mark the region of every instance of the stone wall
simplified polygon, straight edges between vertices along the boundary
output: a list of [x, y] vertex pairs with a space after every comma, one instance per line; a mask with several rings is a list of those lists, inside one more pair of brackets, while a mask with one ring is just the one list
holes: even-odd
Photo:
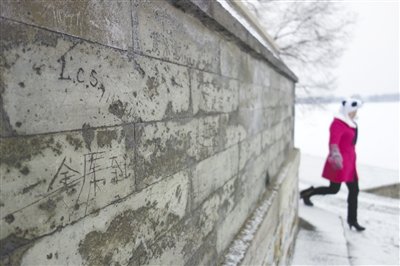
[[[250, 37], [231, 15], [215, 1], [147, 1], [131, 0], [103, 1], [93, 0], [71, 1], [14, 1], [2, 0], [0, 10], [1, 43], [0, 48], [0, 174], [1, 178], [0, 219], [1, 263], [5, 265], [132, 265], [154, 264], [189, 265], [219, 264], [223, 262], [231, 244], [262, 199], [269, 198], [276, 213], [281, 213], [274, 219], [265, 218], [258, 230], [269, 227], [271, 238], [267, 238], [262, 249], [248, 248], [251, 252], [271, 254], [269, 246], [280, 246], [272, 257], [276, 263], [287, 257], [296, 227], [297, 199], [297, 154], [293, 148], [294, 100], [294, 74]], [[295, 165], [290, 174], [282, 173], [283, 165]]]

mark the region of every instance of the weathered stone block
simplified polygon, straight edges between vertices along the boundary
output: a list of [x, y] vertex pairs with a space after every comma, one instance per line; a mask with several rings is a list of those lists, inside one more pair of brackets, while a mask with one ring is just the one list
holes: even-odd
[[283, 129], [282, 124], [281, 122], [276, 124], [270, 129], [273, 135], [273, 142], [275, 142], [283, 137]]
[[8, 118], [8, 131], [3, 129], [4, 135], [21, 134], [31, 134], [79, 129], [86, 123], [92, 126], [106, 126], [135, 121], [151, 121], [185, 115], [189, 112], [190, 97], [189, 78], [187, 69], [179, 66], [139, 56], [132, 59], [125, 53], [100, 46], [67, 38], [60, 35], [6, 21], [1, 19], [2, 37], [1, 45], [4, 49], [1, 52], [4, 59], [0, 66], [4, 88], [2, 94], [4, 115]]
[[229, 115], [224, 114], [201, 117], [194, 119], [183, 119], [164, 122], [146, 123], [136, 124], [136, 162], [135, 166], [138, 186], [141, 188], [145, 187], [155, 182], [160, 179], [175, 173], [192, 165], [196, 162], [207, 158], [227, 148], [237, 144], [241, 139], [241, 135], [239, 129], [235, 124], [231, 124], [229, 120]]
[[262, 103], [263, 101], [263, 107], [266, 108], [273, 108], [276, 104], [276, 99], [274, 95], [275, 91], [270, 88], [263, 90], [263, 98]]
[[265, 150], [269, 148], [273, 143], [274, 135], [273, 137], [273, 132], [269, 129], [265, 130], [260, 134], [262, 134], [261, 143], [262, 150]]
[[198, 126], [197, 130], [196, 141], [197, 159], [202, 160], [215, 154], [223, 150], [226, 146], [227, 141], [229, 141], [226, 130], [228, 125], [228, 114], [222, 114], [224, 115], [208, 116], [198, 119]]
[[136, 125], [136, 148], [135, 164], [138, 185], [141, 189], [165, 177], [177, 172], [181, 169], [186, 168], [195, 162], [198, 156], [197, 151], [198, 121], [185, 119], [186, 120], [140, 124]]
[[292, 89], [286, 89], [283, 87], [282, 87], [277, 90], [274, 90], [275, 98], [276, 98], [275, 105], [276, 106], [280, 107], [285, 106], [292, 106], [294, 103], [294, 94]]
[[221, 221], [218, 223], [217, 232], [217, 244], [216, 246], [219, 254], [223, 254], [226, 249], [227, 249], [246, 220], [249, 214], [253, 210], [255, 206], [249, 205], [247, 198], [248, 195], [244, 193], [244, 190], [240, 186], [240, 181], [237, 184], [237, 189], [235, 193], [235, 205], [233, 205], [233, 209], [225, 215], [220, 218]]
[[276, 109], [272, 108], [263, 108], [262, 111], [262, 120], [263, 126], [262, 130], [268, 130], [272, 128], [275, 117], [276, 111]]
[[222, 116], [222, 120], [221, 122], [224, 126], [224, 135], [226, 136], [225, 143], [225, 147], [229, 147], [238, 143], [244, 139], [246, 135], [246, 133], [243, 129], [239, 124], [237, 120], [237, 112], [233, 112], [235, 113], [231, 113], [227, 116]]
[[266, 127], [265, 122], [265, 118], [266, 114], [264, 109], [253, 109], [255, 110], [241, 108], [239, 109], [238, 118], [238, 123], [240, 127], [243, 132], [246, 132], [245, 138], [248, 137], [253, 136], [260, 132]]
[[240, 108], [249, 109], [259, 109], [263, 108], [263, 92], [264, 88], [262, 86], [254, 84], [244, 83], [239, 83], [240, 88], [239, 89], [239, 104]]
[[[153, 251], [144, 256], [151, 258], [145, 263], [151, 265], [203, 265], [204, 262], [208, 265], [216, 263], [218, 253], [217, 242], [218, 236], [216, 232], [216, 227], [221, 219], [231, 212], [236, 204], [235, 199], [235, 187], [236, 178], [232, 178], [224, 186], [220, 188], [196, 209], [191, 212], [187, 219], [181, 222], [175, 226], [160, 238], [155, 240], [153, 244], [149, 246], [149, 250]], [[226, 241], [225, 238], [220, 241]]]
[[[281, 91], [281, 100], [282, 98], [281, 104], [285, 106], [292, 106], [295, 104], [294, 101], [294, 89], [289, 86], [293, 86], [292, 82], [291, 84], [290, 82], [288, 85], [289, 88], [283, 89]], [[285, 81], [288, 82], [290, 81]]]
[[[239, 174], [239, 177], [235, 182], [234, 204], [230, 211], [220, 218], [221, 221], [218, 223], [217, 238], [217, 249], [219, 254], [223, 254], [227, 249], [244, 224], [247, 219], [257, 206], [256, 202], [259, 200], [259, 196], [264, 190], [265, 185], [263, 182], [263, 178], [255, 182], [252, 180], [247, 180], [244, 176], [245, 174], [254, 175], [252, 174], [258, 175], [254, 172], [260, 172], [260, 165], [256, 165], [256, 163], [250, 163], [246, 170]], [[254, 171], [252, 167], [259, 168]], [[261, 181], [261, 185], [258, 181]]]
[[[276, 157], [272, 157], [272, 152], [269, 152], [270, 159], [271, 157], [272, 159], [270, 161], [268, 171], [270, 175], [270, 180], [271, 182], [275, 182], [276, 178], [279, 173], [279, 169], [280, 165], [278, 162], [278, 159]], [[276, 156], [278, 156], [277, 154]]]
[[271, 128], [275, 126], [285, 120], [291, 117], [291, 109], [286, 106], [276, 106], [278, 107], [264, 109], [264, 118], [263, 116], [265, 128]]
[[199, 123], [197, 133], [198, 133], [197, 140], [198, 159], [204, 159], [217, 153], [227, 148], [237, 144], [242, 140], [245, 134], [237, 123], [236, 118], [234, 114], [223, 114], [215, 116], [209, 116], [203, 117], [198, 120]]
[[[216, 254], [221, 254], [221, 250], [225, 249], [232, 238], [227, 233], [229, 230], [232, 234], [234, 229], [233, 227], [227, 228], [222, 228], [221, 224], [225, 223], [227, 217], [235, 213], [235, 207], [238, 203], [237, 186], [238, 185], [236, 176], [235, 176], [229, 180], [221, 187], [208, 199], [201, 206], [200, 210], [202, 210], [200, 224], [196, 224], [192, 229], [197, 228], [204, 228], [203, 224], [207, 225], [208, 221], [212, 221], [213, 223], [211, 228], [209, 224], [209, 233], [216, 235], [211, 244]], [[195, 246], [191, 248], [195, 251]], [[216, 264], [216, 260], [211, 263]], [[203, 237], [204, 242], [205, 237]], [[202, 248], [201, 246], [198, 250]]]
[[194, 114], [199, 112], [210, 113], [217, 113], [221, 112], [228, 113], [234, 111], [238, 108], [239, 100], [238, 83], [236, 80], [224, 78], [220, 76], [201, 71], [193, 70], [191, 73], [192, 101]]
[[293, 242], [293, 238], [296, 233], [297, 219], [296, 221], [298, 199], [297, 189], [297, 172], [300, 158], [298, 151], [292, 151], [277, 178], [273, 183], [272, 192], [262, 202], [268, 201], [268, 209], [266, 214], [262, 217], [257, 218], [262, 221], [255, 232], [254, 236], [248, 236], [251, 240], [250, 245], [246, 250], [244, 258], [240, 263], [242, 265], [251, 265], [255, 264], [270, 265], [286, 265], [288, 262], [288, 253], [292, 246]]
[[[128, 265], [148, 261], [149, 257], [145, 252], [151, 252], [145, 248], [150, 247], [154, 240], [160, 238], [173, 227], [179, 223], [186, 213], [189, 191], [189, 172], [181, 172], [129, 197], [124, 201], [100, 210], [96, 215], [88, 216], [83, 220], [77, 222], [37, 241], [22, 258], [22, 264], [45, 265], [50, 264], [95, 265], [119, 265]], [[163, 250], [157, 250], [158, 254], [163, 252]], [[167, 249], [163, 245], [161, 249]]]
[[76, 1], [69, 0], [65, 1], [25, 1], [1, 0], [0, 16], [33, 25], [96, 42], [121, 49], [126, 50], [132, 46], [131, 13], [131, 3], [125, 0], [109, 1], [86, 0]]
[[279, 90], [274, 89], [270, 88], [268, 88], [263, 91], [263, 107], [266, 108], [274, 108], [278, 106], [279, 104]]
[[256, 59], [250, 56], [249, 55], [250, 60], [249, 62], [252, 66], [253, 67], [252, 76], [252, 83], [257, 84], [265, 88], [269, 88], [270, 86], [270, 79], [271, 73], [270, 75], [271, 70], [266, 61], [262, 59]]
[[[279, 224], [279, 217], [278, 213], [279, 209], [279, 203], [276, 198], [276, 194], [271, 194], [271, 204], [269, 207], [267, 214], [263, 217], [263, 221], [260, 226], [251, 244], [246, 253], [241, 265], [251, 265], [258, 264], [262, 262], [266, 262], [271, 253], [273, 260], [278, 258], [274, 258], [274, 247], [276, 240], [275, 234], [276, 234], [277, 227]], [[274, 265], [275, 260], [271, 263], [266, 265]], [[259, 252], [262, 250], [263, 252]]]
[[249, 162], [246, 166], [240, 173], [240, 185], [243, 189], [245, 196], [243, 200], [245, 200], [247, 206], [254, 206], [259, 199], [260, 195], [264, 192], [267, 185], [267, 172], [269, 171], [270, 163], [267, 156], [263, 155], [257, 157], [252, 161]]
[[287, 92], [287, 97], [289, 97], [288, 100], [295, 100], [293, 99], [294, 93], [295, 83], [289, 79], [284, 76], [281, 76], [281, 89], [286, 92]]
[[[298, 184], [298, 180], [295, 178], [283, 178], [285, 179], [279, 180], [280, 184], [278, 193], [280, 198], [279, 203], [279, 211], [280, 209], [279, 216], [287, 215], [291, 216], [293, 213], [297, 213], [298, 201], [298, 189], [297, 191]], [[287, 157], [286, 155], [287, 161], [291, 160], [291, 165], [288, 169], [287, 176], [297, 176], [298, 172], [298, 166], [300, 162], [300, 157], [298, 152], [292, 152]], [[283, 223], [284, 225], [287, 223]]]
[[[246, 220], [249, 214], [254, 207], [247, 205], [247, 201], [241, 200], [235, 205], [233, 210], [225, 216], [222, 220], [218, 225], [217, 235], [217, 244], [216, 246], [219, 254], [223, 254], [223, 253], [229, 246], [229, 245], [233, 240]], [[243, 195], [243, 200], [245, 196]]]
[[243, 62], [243, 58], [245, 54], [240, 49], [235, 43], [223, 40], [220, 42], [221, 60], [220, 58], [221, 70], [221, 74], [224, 76], [233, 78], [238, 79], [240, 75], [240, 72], [243, 71], [242, 66]]
[[276, 90], [280, 90], [281, 88], [281, 79], [282, 79], [280, 74], [275, 70], [271, 69], [270, 76], [270, 85], [271, 89]]
[[134, 88], [132, 93], [134, 97], [126, 98], [124, 105], [131, 106], [136, 121], [150, 121], [174, 118], [177, 117], [186, 117], [192, 113], [190, 106], [190, 97], [189, 74], [187, 68], [141, 56], [135, 55], [133, 64], [135, 69], [140, 73], [140, 78], [136, 77], [136, 79], [130, 86]]
[[255, 58], [251, 55], [244, 53], [242, 61], [241, 70], [239, 74], [239, 79], [245, 83], [256, 84], [263, 87], [268, 88], [270, 87], [270, 76], [271, 71], [266, 62], [260, 59]]
[[261, 137], [262, 137], [261, 133], [260, 133], [241, 142], [239, 148], [240, 148], [239, 169], [242, 170], [249, 161], [253, 161], [255, 159], [260, 155], [262, 146], [261, 143]]
[[83, 131], [19, 138], [5, 138], [0, 143], [0, 153], [2, 158], [0, 162], [1, 190], [1, 213], [7, 218], [0, 221], [1, 239], [12, 233], [17, 236], [31, 239], [46, 234], [66, 225], [72, 223], [90, 213], [122, 199], [135, 190], [135, 178], [133, 168], [132, 129], [128, 125], [124, 128], [120, 127], [94, 130], [86, 127]]
[[219, 255], [215, 246], [216, 238], [217, 238], [216, 234], [213, 232], [205, 238], [202, 242], [201, 246], [192, 256], [185, 264], [186, 265], [204, 265], [217, 266], [218, 257]]
[[238, 145], [235, 145], [230, 148], [222, 152], [208, 158], [198, 163], [195, 167], [193, 177], [193, 207], [195, 208], [202, 202], [211, 194], [224, 184], [227, 181], [238, 173]]
[[133, 0], [134, 36], [134, 50], [140, 53], [192, 67], [218, 73], [220, 65], [219, 60], [219, 43], [220, 37], [205, 26], [197, 19], [176, 8], [166, 1]]

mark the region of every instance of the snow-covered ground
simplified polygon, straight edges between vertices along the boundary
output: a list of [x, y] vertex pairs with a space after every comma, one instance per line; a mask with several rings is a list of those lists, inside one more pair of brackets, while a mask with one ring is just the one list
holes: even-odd
[[[358, 219], [360, 224], [368, 228], [363, 232], [357, 232], [349, 229], [346, 223], [347, 209], [347, 188], [343, 185], [338, 194], [334, 195], [312, 197], [313, 207], [305, 206], [301, 200], [299, 204], [299, 215], [301, 220], [299, 233], [296, 242], [295, 251], [292, 265], [400, 265], [399, 233], [400, 223], [400, 200], [378, 196], [362, 191], [362, 186], [359, 196]], [[318, 177], [310, 168], [317, 168], [324, 159], [313, 156], [303, 155], [301, 159], [299, 177], [300, 181], [299, 185], [301, 190], [312, 184], [313, 186], [327, 185], [328, 181]], [[382, 180], [390, 184], [393, 179], [387, 177], [388, 172], [394, 178], [396, 171], [374, 168], [374, 175], [377, 180]], [[375, 187], [375, 180], [369, 182], [360, 180], [360, 184], [364, 184], [365, 188]], [[368, 167], [359, 166], [359, 172], [368, 172]]]
[[[373, 103], [365, 105], [359, 114], [360, 137], [357, 145], [359, 181], [360, 188], [358, 214], [359, 223], [367, 228], [365, 232], [358, 232], [349, 229], [346, 223], [347, 209], [347, 189], [344, 184], [339, 193], [335, 195], [312, 197], [314, 207], [305, 206], [301, 200], [299, 204], [300, 228], [296, 244], [292, 265], [400, 265], [399, 233], [400, 223], [400, 200], [377, 196], [363, 190], [385, 185], [399, 183], [399, 103]], [[299, 173], [299, 188], [303, 189], [311, 185], [315, 186], [328, 185], [328, 181], [320, 177], [328, 148], [329, 127], [336, 105], [327, 105], [324, 110], [318, 109], [300, 110], [297, 106], [295, 142], [302, 152]], [[303, 106], [299, 108], [308, 108]]]

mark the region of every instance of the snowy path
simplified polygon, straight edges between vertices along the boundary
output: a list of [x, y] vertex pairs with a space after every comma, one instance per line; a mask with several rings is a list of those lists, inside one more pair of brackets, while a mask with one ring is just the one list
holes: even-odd
[[[364, 192], [359, 193], [359, 208], [358, 215], [359, 223], [367, 228], [364, 232], [351, 231], [346, 223], [347, 201], [347, 189], [344, 185], [338, 194], [327, 196], [316, 196], [312, 198], [315, 207], [305, 206], [301, 200], [299, 204], [300, 228], [296, 244], [292, 265], [400, 265], [399, 234], [400, 217], [399, 200], [377, 196]], [[302, 155], [302, 162], [300, 168], [300, 190], [311, 185], [326, 185], [328, 182], [317, 176], [320, 172], [316, 168], [320, 167], [321, 159], [310, 156]], [[376, 169], [369, 171], [359, 166], [359, 171], [373, 175], [360, 181], [360, 189], [398, 182], [398, 172]]]

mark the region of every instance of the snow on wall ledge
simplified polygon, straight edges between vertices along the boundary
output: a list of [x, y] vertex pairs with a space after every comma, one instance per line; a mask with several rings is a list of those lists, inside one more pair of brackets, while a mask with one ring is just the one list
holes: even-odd
[[293, 254], [294, 242], [297, 232], [298, 196], [298, 171], [300, 160], [300, 154], [298, 150], [294, 150], [282, 168], [276, 182], [271, 187], [260, 200], [257, 208], [250, 216], [239, 233], [226, 252], [223, 265], [227, 266], [244, 265], [289, 265]]
[[[263, 197], [273, 197], [265, 217], [275, 209], [285, 215], [284, 223], [296, 225], [296, 204], [290, 200], [297, 190], [297, 180], [294, 174], [281, 181], [286, 169], [284, 165], [293, 161], [294, 91], [295, 78], [282, 62], [275, 61], [250, 38], [247, 46], [243, 28], [224, 28], [233, 18], [214, 5], [212, 14], [200, 9], [211, 1], [185, 1], [186, 7], [179, 6], [179, 1], [143, 1], [135, 0], [99, 1], [95, 0], [69, 1], [1, 1], [0, 16], [0, 193], [0, 260], [2, 265], [140, 265], [151, 264], [174, 265], [210, 265], [223, 263], [228, 248]], [[271, 236], [270, 240], [281, 247], [291, 246], [291, 233], [279, 218], [262, 220], [260, 228], [279, 228], [280, 237]], [[275, 261], [283, 261], [287, 254], [280, 247], [274, 254]], [[290, 214], [285, 211], [286, 198], [292, 206]], [[250, 245], [245, 254], [257, 250]], [[215, 20], [211, 16], [217, 16], [227, 21]]]

